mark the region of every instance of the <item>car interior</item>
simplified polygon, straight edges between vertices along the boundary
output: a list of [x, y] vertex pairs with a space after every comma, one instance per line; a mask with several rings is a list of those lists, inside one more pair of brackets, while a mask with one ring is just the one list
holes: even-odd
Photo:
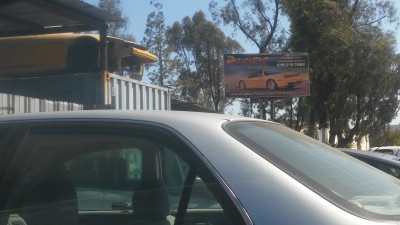
[[157, 128], [151, 129], [135, 126], [109, 124], [102, 126], [90, 124], [61, 125], [56, 126], [29, 127], [21, 134], [13, 159], [18, 165], [8, 173], [13, 175], [7, 181], [8, 188], [0, 188], [0, 195], [7, 196], [6, 204], [0, 204], [0, 225], [78, 224], [93, 225], [120, 224], [186, 224], [190, 225], [201, 224], [243, 224], [240, 213], [215, 177], [185, 143], [169, 133]]

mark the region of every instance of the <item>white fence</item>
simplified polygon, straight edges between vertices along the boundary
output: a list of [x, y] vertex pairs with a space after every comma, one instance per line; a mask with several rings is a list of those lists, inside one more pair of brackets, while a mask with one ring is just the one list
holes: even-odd
[[110, 78], [106, 84], [106, 97], [105, 104], [113, 105], [112, 106], [113, 109], [122, 110], [171, 110], [170, 101], [170, 93], [169, 89], [150, 84], [113, 74], [110, 74]]
[[0, 115], [11, 114], [18, 114], [40, 112], [65, 111], [72, 111], [83, 110], [83, 105], [78, 104], [74, 103], [55, 101], [40, 99], [8, 94], [4, 94], [0, 93]]

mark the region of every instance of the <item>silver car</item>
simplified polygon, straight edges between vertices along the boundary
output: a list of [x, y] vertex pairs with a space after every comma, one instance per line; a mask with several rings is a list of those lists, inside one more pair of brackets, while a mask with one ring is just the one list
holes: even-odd
[[0, 117], [0, 223], [28, 225], [37, 224], [80, 224], [93, 225], [120, 224], [186, 224], [190, 225], [209, 224], [217, 225], [246, 224], [319, 224], [350, 224], [355, 225], [400, 224], [400, 181], [335, 149], [276, 123], [227, 115], [160, 111], [85, 111], [69, 113], [33, 114]]
[[374, 147], [369, 150], [371, 151], [381, 153], [388, 154], [396, 156], [400, 156], [400, 146], [383, 146], [381, 147]]

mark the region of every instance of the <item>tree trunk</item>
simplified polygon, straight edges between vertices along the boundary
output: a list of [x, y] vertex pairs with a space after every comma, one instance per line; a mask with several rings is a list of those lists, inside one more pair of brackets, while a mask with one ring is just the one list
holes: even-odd
[[270, 119], [271, 121], [275, 121], [275, 109], [274, 105], [275, 101], [274, 99], [270, 99]]
[[313, 138], [316, 138], [316, 124], [315, 115], [315, 111], [316, 110], [312, 109], [310, 115], [310, 122], [308, 126], [307, 135]]
[[289, 117], [290, 115], [289, 121], [289, 125], [292, 130], [293, 128], [293, 98], [290, 98], [290, 106]]

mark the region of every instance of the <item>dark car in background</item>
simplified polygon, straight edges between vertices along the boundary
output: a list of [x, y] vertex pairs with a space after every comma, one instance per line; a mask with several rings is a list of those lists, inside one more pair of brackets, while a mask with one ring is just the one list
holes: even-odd
[[400, 157], [395, 156], [384, 153], [375, 152], [358, 150], [348, 149], [341, 149], [341, 151], [358, 159], [369, 164], [370, 165], [383, 171], [397, 178], [400, 178]]

